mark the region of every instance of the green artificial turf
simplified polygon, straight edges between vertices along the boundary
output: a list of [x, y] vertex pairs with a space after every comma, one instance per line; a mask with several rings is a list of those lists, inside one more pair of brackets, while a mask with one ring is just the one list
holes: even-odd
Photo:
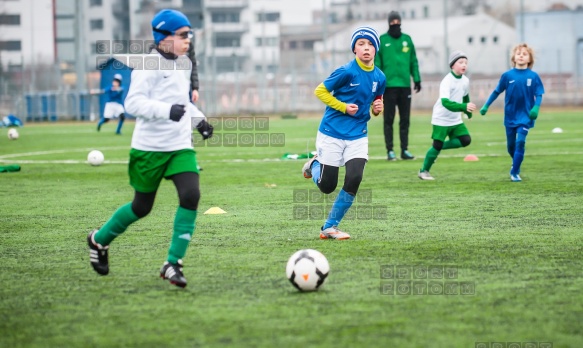
[[[360, 188], [362, 194], [340, 227], [353, 237], [347, 241], [318, 240], [318, 234], [330, 204], [318, 198], [316, 186], [300, 174], [304, 160], [278, 160], [283, 154], [312, 152], [320, 118], [270, 119], [267, 129], [240, 130], [236, 133], [284, 134], [286, 143], [263, 146], [199, 146], [197, 152], [202, 170], [200, 212], [219, 206], [228, 214], [198, 216], [195, 235], [183, 263], [189, 287], [178, 289], [159, 278], [159, 269], [166, 257], [178, 198], [171, 182], [162, 182], [153, 211], [110, 245], [110, 275], [98, 276], [89, 264], [86, 234], [104, 223], [118, 207], [134, 197], [126, 174], [133, 122], [125, 124], [122, 137], [114, 135], [115, 125], [105, 125], [99, 134], [92, 123], [60, 124], [25, 124], [17, 141], [9, 141], [3, 129], [0, 141], [0, 164], [21, 164], [21, 172], [0, 174], [0, 347], [477, 347], [476, 342], [552, 342], [554, 347], [583, 347], [583, 149], [583, 119], [580, 112], [543, 112], [528, 136], [520, 183], [509, 182], [511, 160], [506, 151], [505, 134], [500, 113], [466, 120], [473, 142], [468, 148], [443, 151], [431, 171], [436, 180], [428, 183], [416, 177], [431, 140], [430, 116], [425, 112], [412, 118], [409, 150], [419, 158], [413, 161], [386, 162], [381, 117], [369, 122], [370, 156]], [[332, 270], [321, 291], [300, 294], [285, 277], [285, 263], [296, 250], [313, 247], [326, 255]], [[415, 294], [401, 283], [428, 285], [433, 281], [470, 284], [470, 294]], [[107, 162], [95, 168], [84, 163], [89, 150], [101, 149]], [[454, 270], [455, 277], [424, 278], [424, 270]], [[467, 153], [479, 156], [478, 162], [463, 162]], [[564, 134], [552, 134], [554, 127], [562, 127]], [[398, 273], [405, 269], [421, 276]]]

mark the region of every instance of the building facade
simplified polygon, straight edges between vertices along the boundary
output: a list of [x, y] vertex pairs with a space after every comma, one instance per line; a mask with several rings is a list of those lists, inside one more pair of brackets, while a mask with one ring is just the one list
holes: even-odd
[[43, 64], [49, 65], [54, 64], [55, 60], [54, 27], [54, 23], [51, 15], [54, 11], [53, 0], [33, 0], [15, 0], [13, 1], [4, 1], [0, 2], [0, 60], [4, 67], [15, 66], [25, 66]]
[[524, 35], [524, 41], [534, 48], [536, 60], [534, 69], [540, 74], [570, 74], [583, 79], [583, 7], [579, 10], [563, 10], [534, 13], [525, 13], [523, 21], [517, 15], [517, 33]]

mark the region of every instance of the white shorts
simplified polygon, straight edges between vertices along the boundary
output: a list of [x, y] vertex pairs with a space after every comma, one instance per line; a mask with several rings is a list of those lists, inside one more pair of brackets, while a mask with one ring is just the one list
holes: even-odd
[[337, 167], [341, 167], [345, 165], [345, 163], [354, 158], [362, 158], [368, 161], [368, 137], [360, 138], [356, 140], [342, 140], [324, 134], [318, 131], [316, 142], [316, 147], [318, 155], [318, 161], [323, 164]]
[[108, 102], [105, 104], [104, 113], [104, 118], [110, 119], [111, 118], [118, 118], [120, 114], [124, 113], [125, 112], [124, 107], [120, 104], [116, 102]]

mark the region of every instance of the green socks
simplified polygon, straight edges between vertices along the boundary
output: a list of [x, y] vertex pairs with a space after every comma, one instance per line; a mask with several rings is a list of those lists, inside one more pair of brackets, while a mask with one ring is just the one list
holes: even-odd
[[423, 165], [421, 169], [421, 171], [430, 171], [431, 167], [434, 163], [440, 152], [441, 151], [436, 150], [432, 145], [428, 151], [427, 151]]
[[[432, 145], [426, 155], [421, 171], [429, 171], [434, 163], [440, 152], [440, 151], [436, 150]], [[462, 147], [461, 141], [458, 138], [454, 138], [443, 143], [442, 150], [458, 148]]]
[[449, 149], [458, 148], [462, 147], [461, 140], [460, 142], [459, 138], [455, 138], [448, 141], [444, 142], [442, 150]]
[[174, 229], [171, 243], [168, 254], [168, 263], [177, 264], [178, 260], [184, 257], [195, 228], [195, 222], [197, 215], [197, 210], [190, 210], [179, 206], [177, 210], [174, 222]]
[[95, 242], [105, 246], [109, 245], [115, 238], [126, 230], [128, 226], [139, 219], [134, 213], [132, 209], [132, 203], [130, 202], [120, 207], [113, 215], [100, 229], [94, 236]]
[[[184, 257], [195, 228], [195, 222], [197, 215], [197, 211], [178, 207], [174, 222], [174, 229], [171, 243], [168, 254], [168, 262], [175, 264]], [[94, 236], [95, 242], [105, 246], [109, 245], [115, 238], [126, 230], [128, 226], [139, 219], [134, 213], [131, 207], [131, 202], [120, 207], [113, 215]]]

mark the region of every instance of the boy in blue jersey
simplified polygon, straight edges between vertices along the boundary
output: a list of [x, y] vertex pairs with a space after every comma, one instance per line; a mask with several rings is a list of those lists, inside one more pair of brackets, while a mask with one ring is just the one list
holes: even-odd
[[103, 124], [108, 122], [112, 118], [119, 118], [118, 127], [117, 125], [116, 134], [121, 135], [121, 130], [125, 117], [122, 97], [124, 89], [121, 85], [122, 81], [122, 76], [119, 74], [115, 74], [112, 82], [112, 86], [108, 88], [104, 91], [107, 99], [104, 110], [104, 114], [98, 123], [97, 128], [99, 132]]
[[514, 47], [511, 58], [513, 68], [502, 75], [498, 84], [480, 111], [482, 115], [486, 114], [490, 105], [495, 101], [499, 94], [505, 91], [504, 124], [506, 128], [507, 150], [513, 161], [510, 173], [511, 182], [521, 182], [520, 171], [525, 152], [525, 143], [529, 129], [533, 128], [538, 115], [544, 92], [544, 87], [538, 74], [531, 70], [535, 62], [533, 51], [525, 42]]
[[351, 47], [356, 56], [354, 60], [338, 68], [322, 83], [315, 90], [316, 96], [327, 105], [316, 138], [317, 155], [304, 165], [303, 174], [305, 178], [311, 178], [321, 191], [326, 194], [332, 193], [337, 187], [339, 167], [346, 166], [344, 183], [320, 232], [320, 239], [349, 240], [350, 235], [338, 229], [338, 225], [352, 204], [362, 179], [365, 165], [368, 159], [367, 123], [371, 114], [378, 116], [383, 110], [382, 98], [386, 85], [385, 76], [381, 70], [374, 66], [374, 57], [379, 48], [379, 36], [372, 27], [358, 27], [352, 36]]

